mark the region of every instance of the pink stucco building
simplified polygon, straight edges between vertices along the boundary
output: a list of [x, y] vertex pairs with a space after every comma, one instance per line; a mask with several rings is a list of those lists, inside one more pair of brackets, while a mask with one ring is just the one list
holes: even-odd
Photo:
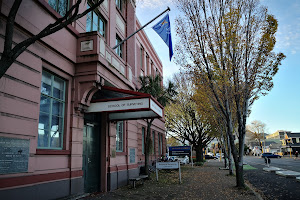
[[[146, 122], [143, 118], [155, 118], [151, 130], [153, 145], [151, 160], [154, 160], [165, 153], [165, 132], [163, 116], [163, 109], [157, 101], [148, 95], [135, 92], [138, 87], [138, 76], [143, 75], [163, 74], [163, 65], [145, 33], [141, 31], [115, 50], [111, 48], [135, 31], [141, 26], [135, 14], [135, 0], [105, 0], [99, 8], [62, 30], [44, 38], [32, 45], [24, 53], [23, 52], [0, 80], [0, 199], [54, 199], [86, 192], [109, 191], [128, 184], [128, 178], [137, 176], [144, 163], [144, 147]], [[24, 0], [17, 14], [14, 38], [14, 42], [17, 43], [38, 32], [64, 14], [66, 10], [76, 0]], [[0, 52], [3, 52], [6, 18], [13, 3], [13, 0], [0, 0], [1, 17], [0, 22]], [[83, 2], [80, 6], [80, 14], [89, 5]]]

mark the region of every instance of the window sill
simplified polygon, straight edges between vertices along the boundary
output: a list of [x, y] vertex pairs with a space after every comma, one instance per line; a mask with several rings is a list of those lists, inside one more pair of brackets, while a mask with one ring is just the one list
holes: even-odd
[[71, 153], [71, 151], [69, 150], [57, 150], [41, 149], [37, 149], [36, 151], [36, 155], [70, 155]]

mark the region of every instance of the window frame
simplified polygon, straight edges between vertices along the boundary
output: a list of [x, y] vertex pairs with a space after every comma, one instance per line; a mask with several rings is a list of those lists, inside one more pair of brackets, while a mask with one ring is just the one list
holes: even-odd
[[[120, 45], [115, 49], [115, 53], [121, 58], [123, 58], [123, 45], [124, 43]], [[118, 34], [116, 34], [116, 45], [118, 45], [121, 41], [122, 43], [122, 39], [120, 38]]]
[[[101, 36], [106, 37], [106, 25], [107, 23], [105, 19], [101, 14], [98, 9], [96, 9], [92, 11], [88, 13], [87, 12], [86, 19], [86, 27], [85, 31], [87, 32], [91, 32], [95, 31], [99, 32]], [[94, 15], [96, 15], [98, 19], [97, 20], [97, 30], [93, 30], [93, 25], [95, 25], [94, 20]], [[90, 22], [90, 26], [88, 31], [88, 25], [87, 21], [89, 17], [91, 18]], [[88, 10], [90, 6], [89, 2], [88, 1], [87, 8]], [[101, 21], [103, 25], [101, 27]], [[102, 29], [104, 30], [101, 30]]]
[[[116, 124], [116, 152], [119, 153], [125, 152], [124, 151], [124, 121], [117, 121]], [[118, 131], [119, 124], [122, 124], [121, 126], [122, 128], [122, 130], [121, 133], [119, 129]], [[119, 134], [122, 133], [122, 139], [120, 140], [117, 139], [121, 137], [119, 136], [118, 138], [118, 134]], [[122, 150], [121, 148], [121, 150], [117, 148], [120, 147], [120, 145], [121, 144], [117, 145], [118, 142], [121, 143]]]
[[[48, 130], [44, 129], [40, 129], [39, 126], [38, 128], [37, 149], [42, 150], [62, 150], [64, 149], [65, 131], [65, 123], [66, 117], [65, 119], [67, 98], [66, 99], [67, 91], [67, 80], [43, 68], [42, 73], [42, 77], [44, 73], [47, 73], [51, 78], [51, 95], [46, 94], [41, 91], [40, 92], [41, 96], [40, 100], [39, 115], [40, 116], [41, 113], [48, 114], [49, 118], [48, 120], [49, 126]], [[53, 102], [54, 100], [60, 103], [62, 103], [62, 107], [61, 112], [62, 112], [61, 116], [58, 115], [57, 117], [61, 118], [61, 130], [60, 147], [51, 147], [51, 138], [52, 126], [51, 128], [52, 122], [52, 117], [57, 115], [53, 115]], [[63, 81], [63, 93], [62, 95], [63, 99], [60, 99], [53, 96], [53, 91], [54, 87], [53, 82], [54, 84], [54, 78], [56, 78], [62, 81]], [[40, 130], [47, 131], [50, 133], [48, 137], [48, 145], [47, 147], [43, 146], [39, 146], [39, 132]], [[42, 95], [50, 100], [49, 107], [49, 113], [48, 113], [41, 111], [41, 101]], [[38, 127], [40, 123], [40, 117], [39, 116]], [[42, 85], [43, 83], [41, 79], [41, 81], [41, 88], [42, 90]]]

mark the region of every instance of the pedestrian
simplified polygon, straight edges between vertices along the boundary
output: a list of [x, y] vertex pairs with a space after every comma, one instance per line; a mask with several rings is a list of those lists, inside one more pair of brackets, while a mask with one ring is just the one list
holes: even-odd
[[295, 154], [295, 158], [293, 159], [297, 160], [299, 152], [298, 154], [298, 151], [296, 151]]

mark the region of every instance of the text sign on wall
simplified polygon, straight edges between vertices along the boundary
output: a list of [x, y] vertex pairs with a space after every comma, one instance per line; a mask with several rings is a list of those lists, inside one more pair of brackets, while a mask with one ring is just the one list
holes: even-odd
[[81, 52], [93, 50], [93, 40], [89, 40], [85, 41], [82, 41], [81, 44]]
[[113, 101], [103, 102], [91, 103], [91, 104], [87, 111], [90, 112], [97, 112], [114, 111], [118, 111], [134, 109], [149, 108], [149, 99], [147, 98], [143, 98], [139, 99], [133, 99], [125, 100]]
[[150, 105], [151, 109], [155, 112], [161, 117], [163, 116], [163, 113], [162, 108], [161, 108], [151, 99], [150, 101]]
[[4, 137], [0, 137], [0, 174], [17, 173], [23, 172], [27, 172], [28, 170], [29, 150], [30, 140], [24, 139], [8, 138]]
[[173, 147], [169, 147], [169, 156], [183, 156], [185, 155], [190, 156], [191, 154], [191, 147], [189, 146], [175, 146]]
[[156, 168], [159, 169], [178, 169], [179, 167], [179, 162], [156, 162]]

